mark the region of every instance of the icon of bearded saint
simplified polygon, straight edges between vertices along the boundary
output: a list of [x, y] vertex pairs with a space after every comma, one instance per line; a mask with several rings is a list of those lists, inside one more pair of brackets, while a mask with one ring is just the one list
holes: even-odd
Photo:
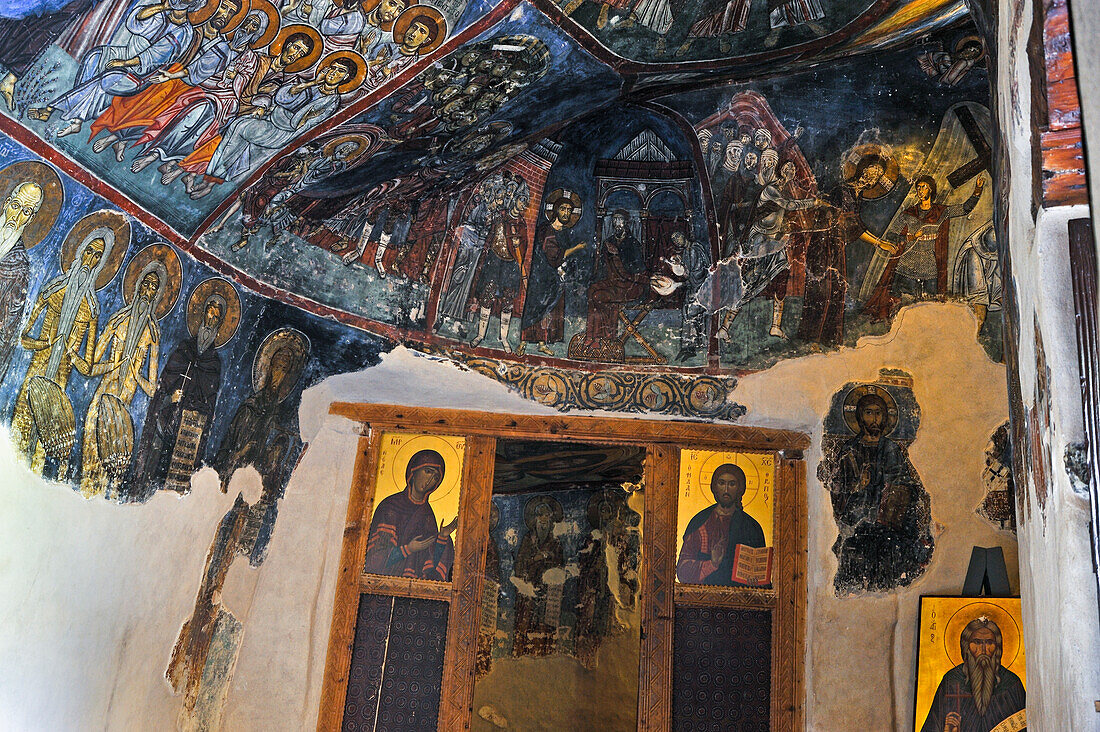
[[1001, 630], [991, 618], [979, 617], [969, 622], [960, 634], [962, 662], [944, 675], [937, 689], [927, 718], [920, 732], [990, 732], [1005, 729], [1019, 730], [1025, 721], [1025, 689], [1020, 679], [1015, 673], [1001, 665], [1004, 644]]

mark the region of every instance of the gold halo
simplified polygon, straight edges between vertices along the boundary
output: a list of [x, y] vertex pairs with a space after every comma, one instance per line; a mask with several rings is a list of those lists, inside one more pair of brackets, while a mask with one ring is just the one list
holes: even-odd
[[297, 372], [289, 375], [280, 386], [280, 390], [276, 401], [281, 402], [287, 398], [296, 385], [306, 364], [310, 351], [310, 342], [307, 336], [299, 330], [288, 327], [284, 327], [271, 332], [265, 338], [257, 350], [253, 365], [253, 389], [258, 392], [262, 386], [263, 377], [269, 367], [270, 360], [280, 345], [290, 345], [299, 349], [300, 360], [297, 366]]
[[20, 161], [7, 166], [0, 171], [0, 205], [5, 201], [18, 184], [24, 182], [32, 182], [39, 186], [44, 194], [38, 211], [23, 231], [22, 240], [24, 248], [28, 250], [43, 240], [51, 229], [64, 203], [64, 188], [56, 171], [50, 166], [37, 161]]
[[431, 40], [416, 51], [420, 55], [425, 55], [439, 47], [445, 39], [448, 30], [446, 20], [440, 11], [429, 5], [410, 5], [395, 21], [393, 25], [393, 39], [398, 44], [403, 43], [405, 33], [414, 21], [420, 18], [429, 18], [435, 25], [437, 32]]
[[854, 181], [859, 164], [866, 158], [870, 156], [875, 156], [881, 159], [885, 167], [884, 172], [877, 184], [864, 190], [862, 197], [866, 200], [876, 200], [889, 194], [894, 188], [900, 173], [900, 167], [894, 155], [886, 146], [875, 143], [868, 143], [855, 146], [845, 155], [842, 164], [842, 172], [844, 180], [848, 182]]
[[187, 15], [188, 20], [192, 25], [197, 26], [201, 25], [207, 21], [217, 10], [220, 4], [220, 0], [206, 0], [204, 4], [199, 8], [188, 12]]
[[[360, 5], [365, 16], [377, 8], [382, 0], [363, 0]], [[393, 21], [383, 22], [378, 28], [385, 32], [391, 32], [398, 18]], [[406, 10], [412, 6], [418, 4], [419, 0], [404, 0], [406, 5]], [[353, 0], [348, 0], [349, 4], [353, 3]]]
[[67, 272], [72, 264], [79, 246], [87, 235], [97, 228], [107, 227], [113, 230], [115, 239], [107, 259], [103, 264], [96, 279], [95, 290], [101, 289], [111, 281], [119, 270], [128, 249], [131, 232], [129, 223], [122, 213], [112, 210], [100, 210], [84, 216], [71, 228], [60, 249], [60, 266], [62, 272]]
[[759, 467], [745, 455], [732, 455], [728, 453], [711, 453], [699, 468], [698, 485], [700, 491], [710, 491], [710, 484], [714, 471], [722, 465], [729, 463], [736, 465], [745, 473], [746, 483], [746, 490], [742, 500], [742, 506], [745, 510], [756, 501], [762, 494], [760, 487], [763, 482]]
[[279, 33], [281, 19], [278, 11], [270, 1], [266, 0], [252, 0], [250, 11], [254, 10], [262, 12], [268, 17], [268, 23], [263, 33], [251, 45], [252, 50], [258, 50], [268, 45], [275, 37]]
[[337, 91], [342, 94], [346, 94], [358, 88], [364, 81], [367, 71], [367, 61], [358, 53], [351, 50], [340, 50], [329, 54], [320, 62], [317, 73], [320, 74], [321, 70], [338, 60], [345, 59], [351, 60], [355, 65], [357, 70], [355, 76], [337, 87]]
[[430, 435], [420, 435], [410, 439], [400, 446], [394, 456], [391, 468], [392, 472], [393, 485], [398, 487], [398, 493], [406, 487], [405, 471], [409, 461], [419, 450], [430, 449], [439, 453], [444, 459], [444, 474], [440, 484], [428, 497], [429, 504], [437, 503], [460, 486], [462, 469], [462, 456], [458, 454], [454, 447], [441, 437]]
[[132, 302], [138, 276], [152, 260], [159, 260], [164, 266], [168, 274], [167, 281], [163, 286], [171, 288], [163, 291], [157, 305], [155, 316], [157, 320], [162, 319], [174, 306], [181, 288], [182, 268], [178, 255], [170, 245], [162, 243], [148, 245], [133, 256], [127, 267], [123, 283], [124, 302], [128, 305]]
[[251, 8], [251, 3], [247, 0], [241, 0], [241, 6], [237, 13], [229, 18], [224, 28], [218, 31], [223, 35], [226, 35], [232, 32], [243, 22]]
[[962, 663], [960, 641], [961, 633], [967, 624], [976, 618], [984, 616], [994, 621], [1002, 633], [1002, 654], [1001, 665], [1006, 668], [1012, 667], [1021, 649], [1021, 630], [1015, 618], [1004, 608], [991, 602], [976, 599], [975, 602], [960, 607], [948, 620], [944, 628], [943, 637], [944, 649], [953, 667]]
[[874, 394], [883, 399], [887, 407], [887, 420], [882, 435], [887, 436], [893, 432], [899, 422], [899, 412], [897, 403], [892, 394], [883, 386], [876, 384], [865, 384], [854, 387], [845, 396], [842, 409], [844, 421], [853, 434], [858, 435], [860, 431], [856, 411], [856, 406], [860, 398], [868, 394]]
[[538, 506], [543, 505], [550, 505], [553, 511], [553, 519], [554, 523], [562, 522], [564, 516], [563, 509], [559, 501], [551, 496], [543, 495], [531, 498], [527, 501], [524, 507], [524, 521], [529, 531], [534, 531], [534, 513]]
[[274, 57], [280, 54], [286, 41], [290, 36], [300, 33], [309, 37], [313, 44], [309, 53], [286, 67], [285, 73], [290, 74], [301, 72], [311, 67], [320, 56], [323, 50], [323, 41], [319, 32], [311, 26], [303, 24], [292, 24], [281, 29], [270, 47], [270, 55]]
[[186, 322], [189, 333], [193, 338], [197, 333], [203, 313], [203, 308], [208, 298], [215, 293], [219, 295], [226, 301], [226, 311], [214, 341], [215, 348], [220, 348], [232, 338], [239, 325], [241, 314], [241, 305], [239, 295], [231, 283], [223, 278], [216, 277], [205, 280], [196, 286], [188, 300], [186, 308]]
[[546, 198], [544, 202], [544, 214], [548, 220], [552, 221], [556, 205], [564, 198], [568, 198], [574, 205], [574, 212], [565, 228], [572, 228], [579, 220], [583, 212], [583, 208], [580, 196], [576, 193], [566, 189], [559, 188], [552, 191]]
[[363, 135], [355, 133], [350, 133], [337, 136], [326, 142], [322, 148], [322, 154], [327, 157], [332, 157], [336, 149], [345, 143], [352, 142], [357, 146], [355, 152], [347, 159], [347, 163], [350, 167], [365, 150], [369, 149], [369, 140]]

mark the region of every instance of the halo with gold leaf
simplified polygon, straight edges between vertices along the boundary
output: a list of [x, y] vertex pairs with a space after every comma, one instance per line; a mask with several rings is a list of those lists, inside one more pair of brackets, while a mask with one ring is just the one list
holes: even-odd
[[290, 349], [294, 351], [296, 356], [294, 371], [287, 374], [280, 386], [276, 401], [281, 402], [287, 398], [296, 385], [305, 367], [310, 351], [310, 340], [304, 333], [294, 328], [283, 327], [268, 334], [257, 350], [253, 365], [253, 386], [255, 391], [260, 391], [264, 386], [270, 366], [271, 359], [279, 350]]
[[114, 235], [114, 240], [96, 278], [95, 289], [99, 290], [106, 286], [117, 274], [126, 255], [130, 241], [131, 231], [130, 224], [124, 215], [117, 211], [104, 209], [87, 215], [80, 219], [70, 230], [62, 244], [59, 254], [61, 271], [68, 272], [80, 246], [89, 235], [97, 229], [104, 228], [110, 229]]
[[581, 197], [577, 193], [567, 189], [558, 188], [552, 191], [546, 198], [544, 204], [544, 214], [548, 220], [553, 221], [556, 207], [561, 200], [567, 199], [573, 204], [574, 210], [572, 215], [569, 220], [565, 225], [565, 228], [570, 228], [576, 225], [583, 212]]
[[123, 296], [127, 306], [132, 302], [138, 279], [149, 263], [155, 260], [160, 262], [167, 272], [167, 281], [161, 285], [162, 289], [156, 309], [155, 318], [160, 320], [173, 308], [179, 295], [182, 281], [182, 268], [178, 255], [170, 245], [163, 243], [155, 243], [147, 246], [134, 255], [127, 267], [123, 282]]
[[961, 633], [970, 622], [979, 617], [983, 617], [993, 621], [1001, 631], [1002, 639], [1002, 656], [1001, 665], [1008, 669], [1013, 665], [1021, 649], [1022, 632], [1015, 618], [1004, 608], [992, 602], [977, 600], [959, 608], [947, 621], [942, 636], [945, 651], [952, 664], [956, 666], [963, 662], [960, 641]]
[[462, 457], [451, 443], [442, 437], [433, 435], [418, 435], [403, 443], [396, 452], [391, 466], [393, 486], [404, 487], [406, 483], [405, 471], [409, 461], [417, 452], [428, 449], [434, 450], [442, 456], [444, 461], [444, 473], [440, 485], [429, 495], [429, 503], [438, 503], [458, 488], [461, 481], [462, 465]]
[[43, 240], [53, 226], [64, 203], [64, 188], [56, 171], [50, 166], [37, 161], [20, 161], [7, 166], [0, 171], [0, 204], [7, 200], [16, 186], [24, 182], [34, 183], [42, 190], [43, 198], [38, 211], [24, 229], [22, 235], [23, 247], [28, 250]]
[[883, 174], [876, 184], [863, 190], [861, 197], [866, 200], [876, 200], [886, 196], [893, 190], [900, 175], [900, 167], [892, 151], [884, 145], [877, 143], [866, 143], [855, 146], [846, 153], [842, 162], [842, 172], [844, 180], [850, 183], [857, 179], [859, 170], [865, 160], [874, 160], [881, 163]]
[[363, 135], [355, 133], [348, 133], [339, 135], [325, 142], [322, 147], [322, 154], [328, 158], [332, 158], [338, 148], [347, 143], [352, 143], [356, 146], [354, 152], [344, 160], [350, 168], [365, 151], [369, 149], [370, 145], [368, 138]]
[[747, 510], [762, 494], [760, 488], [762, 481], [758, 465], [743, 455], [717, 452], [709, 454], [700, 467], [698, 478], [700, 490], [708, 494], [714, 472], [724, 464], [731, 463], [741, 468], [745, 475], [746, 481], [746, 489], [742, 501], [742, 507]]
[[220, 348], [232, 338], [239, 326], [241, 315], [241, 306], [239, 294], [229, 281], [219, 276], [202, 281], [193, 291], [188, 300], [186, 310], [186, 322], [189, 333], [193, 338], [198, 332], [199, 326], [202, 321], [206, 302], [213, 295], [219, 295], [226, 302], [226, 311], [214, 341], [215, 348]]

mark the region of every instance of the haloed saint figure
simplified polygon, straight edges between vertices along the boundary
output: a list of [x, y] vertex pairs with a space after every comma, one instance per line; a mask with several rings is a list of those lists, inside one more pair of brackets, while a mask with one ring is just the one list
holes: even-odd
[[1015, 673], [1001, 665], [1004, 644], [1002, 633], [998, 625], [990, 618], [978, 617], [968, 623], [960, 634], [962, 662], [947, 672], [939, 683], [927, 718], [921, 732], [990, 732], [995, 729], [1019, 729], [1025, 717], [1025, 691], [1022, 681]]
[[439, 488], [445, 476], [446, 469], [443, 457], [435, 450], [419, 450], [410, 458], [405, 471], [405, 490], [382, 500], [375, 511], [370, 528], [365, 559], [364, 571], [379, 574], [440, 581], [449, 581], [454, 558], [454, 544], [451, 537], [457, 526], [458, 517], [441, 527], [428, 500], [431, 494]]

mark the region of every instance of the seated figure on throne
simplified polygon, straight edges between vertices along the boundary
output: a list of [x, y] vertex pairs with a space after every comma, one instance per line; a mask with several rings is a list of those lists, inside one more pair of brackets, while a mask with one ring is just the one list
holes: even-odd
[[572, 337], [568, 351], [569, 357], [583, 360], [624, 361], [624, 345], [618, 334], [618, 317], [621, 306], [638, 300], [647, 292], [648, 280], [643, 244], [628, 230], [629, 213], [620, 209], [612, 213], [611, 232], [603, 241], [597, 258], [595, 279], [587, 291], [587, 330]]

